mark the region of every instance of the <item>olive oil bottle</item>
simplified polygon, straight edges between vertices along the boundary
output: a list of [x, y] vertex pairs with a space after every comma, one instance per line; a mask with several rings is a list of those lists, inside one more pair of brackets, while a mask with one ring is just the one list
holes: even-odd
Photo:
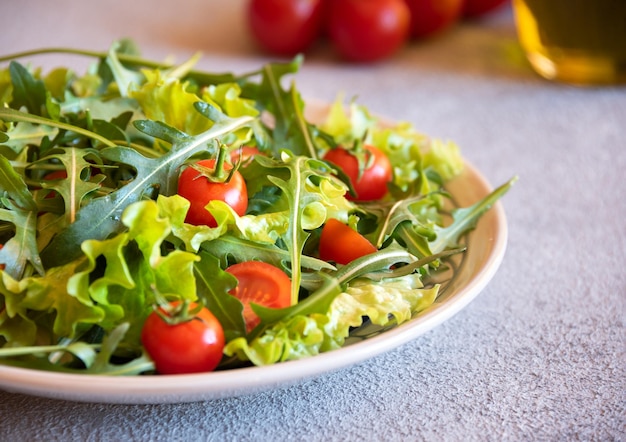
[[546, 78], [579, 85], [596, 85], [626, 83], [626, 0], [513, 0], [515, 15], [520, 43], [530, 63], [537, 73]]

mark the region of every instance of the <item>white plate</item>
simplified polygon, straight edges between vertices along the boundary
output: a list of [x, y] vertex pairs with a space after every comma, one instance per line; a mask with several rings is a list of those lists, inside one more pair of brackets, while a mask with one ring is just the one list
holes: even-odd
[[[7, 391], [74, 401], [135, 404], [146, 403], [179, 403], [238, 396], [290, 385], [302, 380], [340, 369], [368, 359], [411, 341], [449, 319], [466, 306], [480, 293], [495, 274], [504, 256], [508, 234], [504, 212], [501, 204], [497, 203], [481, 219], [476, 228], [469, 236], [468, 250], [453, 279], [433, 306], [413, 319], [399, 326], [374, 335], [337, 350], [306, 359], [262, 367], [252, 367], [201, 374], [117, 377], [57, 373], [10, 367], [0, 365], [0, 388]], [[446, 186], [460, 206], [469, 206], [493, 190], [482, 175], [467, 163], [464, 173]]]

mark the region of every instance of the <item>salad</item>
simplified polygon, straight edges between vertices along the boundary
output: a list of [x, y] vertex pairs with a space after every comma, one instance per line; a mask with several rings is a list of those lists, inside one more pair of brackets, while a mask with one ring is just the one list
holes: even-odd
[[194, 71], [197, 57], [177, 66], [142, 59], [131, 41], [118, 41], [105, 53], [67, 50], [94, 58], [94, 63], [82, 76], [62, 66], [47, 73], [19, 62], [22, 53], [0, 59], [9, 63], [0, 72], [0, 364], [63, 372], [118, 375], [184, 373], [280, 363], [339, 349], [364, 322], [385, 326], [398, 325], [432, 306], [443, 287], [437, 276], [450, 269], [450, 259], [465, 252], [464, 236], [516, 180], [510, 180], [470, 207], [457, 207], [444, 185], [463, 171], [464, 162], [455, 143], [429, 139], [407, 123], [383, 124], [362, 105], [337, 98], [322, 121], [308, 120], [306, 105], [294, 82], [284, 85], [300, 69], [302, 59], [264, 65], [258, 71], [242, 74]]

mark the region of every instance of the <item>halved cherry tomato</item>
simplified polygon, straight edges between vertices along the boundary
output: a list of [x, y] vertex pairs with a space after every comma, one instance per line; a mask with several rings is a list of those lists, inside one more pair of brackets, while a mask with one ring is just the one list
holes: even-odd
[[254, 312], [250, 304], [254, 303], [271, 308], [284, 308], [291, 305], [291, 281], [288, 275], [280, 269], [268, 263], [257, 261], [246, 261], [229, 266], [226, 271], [234, 276], [238, 282], [237, 286], [229, 292], [244, 304], [243, 315], [248, 333], [260, 323], [260, 319]]
[[[176, 374], [206, 372], [214, 370], [221, 360], [225, 341], [223, 329], [216, 317], [204, 306], [193, 318], [176, 324], [169, 324], [155, 311], [149, 315], [142, 328], [141, 339], [143, 346], [154, 362], [157, 372], [161, 374]], [[188, 308], [192, 309], [197, 306], [192, 303]], [[180, 304], [173, 302], [172, 307]]]
[[253, 35], [260, 46], [270, 53], [287, 56], [292, 56], [309, 48], [320, 34], [322, 26], [324, 0], [250, 0], [248, 7], [248, 22]]
[[375, 147], [370, 145], [364, 145], [364, 149], [366, 149], [373, 158], [371, 158], [371, 163], [362, 173], [359, 178], [359, 163], [357, 157], [349, 151], [341, 147], [337, 147], [329, 151], [324, 155], [324, 159], [342, 169], [345, 174], [349, 177], [356, 194], [356, 198], [348, 194], [346, 198], [357, 201], [371, 201], [381, 199], [387, 192], [387, 184], [392, 180], [392, 166], [385, 154]]
[[[183, 170], [179, 179], [178, 188], [178, 194], [189, 200], [191, 204], [185, 220], [188, 224], [199, 225], [207, 225], [213, 227], [217, 225], [216, 221], [209, 211], [204, 208], [210, 201], [217, 200], [225, 202], [240, 216], [245, 214], [248, 204], [247, 187], [242, 175], [236, 170], [229, 182], [213, 182], [195, 168], [190, 166]], [[214, 168], [216, 164], [216, 159], [200, 160], [197, 164], [208, 169]], [[231, 165], [224, 163], [224, 172], [233, 169]]]
[[407, 41], [409, 35], [410, 15], [409, 9], [403, 0], [330, 0], [328, 7], [328, 21], [327, 26], [330, 39], [339, 53], [345, 58], [352, 61], [365, 62], [380, 60], [393, 54]]
[[326, 261], [332, 261], [341, 264], [347, 264], [360, 257], [373, 253], [377, 251], [376, 247], [362, 235], [350, 227], [335, 219], [330, 218], [326, 222], [321, 233], [319, 245], [319, 252], [320, 258]]

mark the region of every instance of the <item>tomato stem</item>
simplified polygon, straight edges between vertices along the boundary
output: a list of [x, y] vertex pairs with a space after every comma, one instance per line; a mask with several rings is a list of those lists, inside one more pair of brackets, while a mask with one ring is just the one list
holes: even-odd
[[218, 150], [218, 153], [216, 161], [214, 173], [213, 174], [217, 181], [223, 181], [224, 177], [224, 165], [226, 154], [226, 150], [224, 146], [220, 143]]
[[170, 325], [174, 325], [190, 321], [194, 318], [202, 307], [202, 304], [196, 303], [192, 308], [192, 302], [188, 299], [184, 299], [179, 302], [171, 302], [168, 300], [166, 295], [162, 294], [154, 284], [152, 283], [151, 288], [155, 298], [154, 310], [159, 317], [166, 323]]

